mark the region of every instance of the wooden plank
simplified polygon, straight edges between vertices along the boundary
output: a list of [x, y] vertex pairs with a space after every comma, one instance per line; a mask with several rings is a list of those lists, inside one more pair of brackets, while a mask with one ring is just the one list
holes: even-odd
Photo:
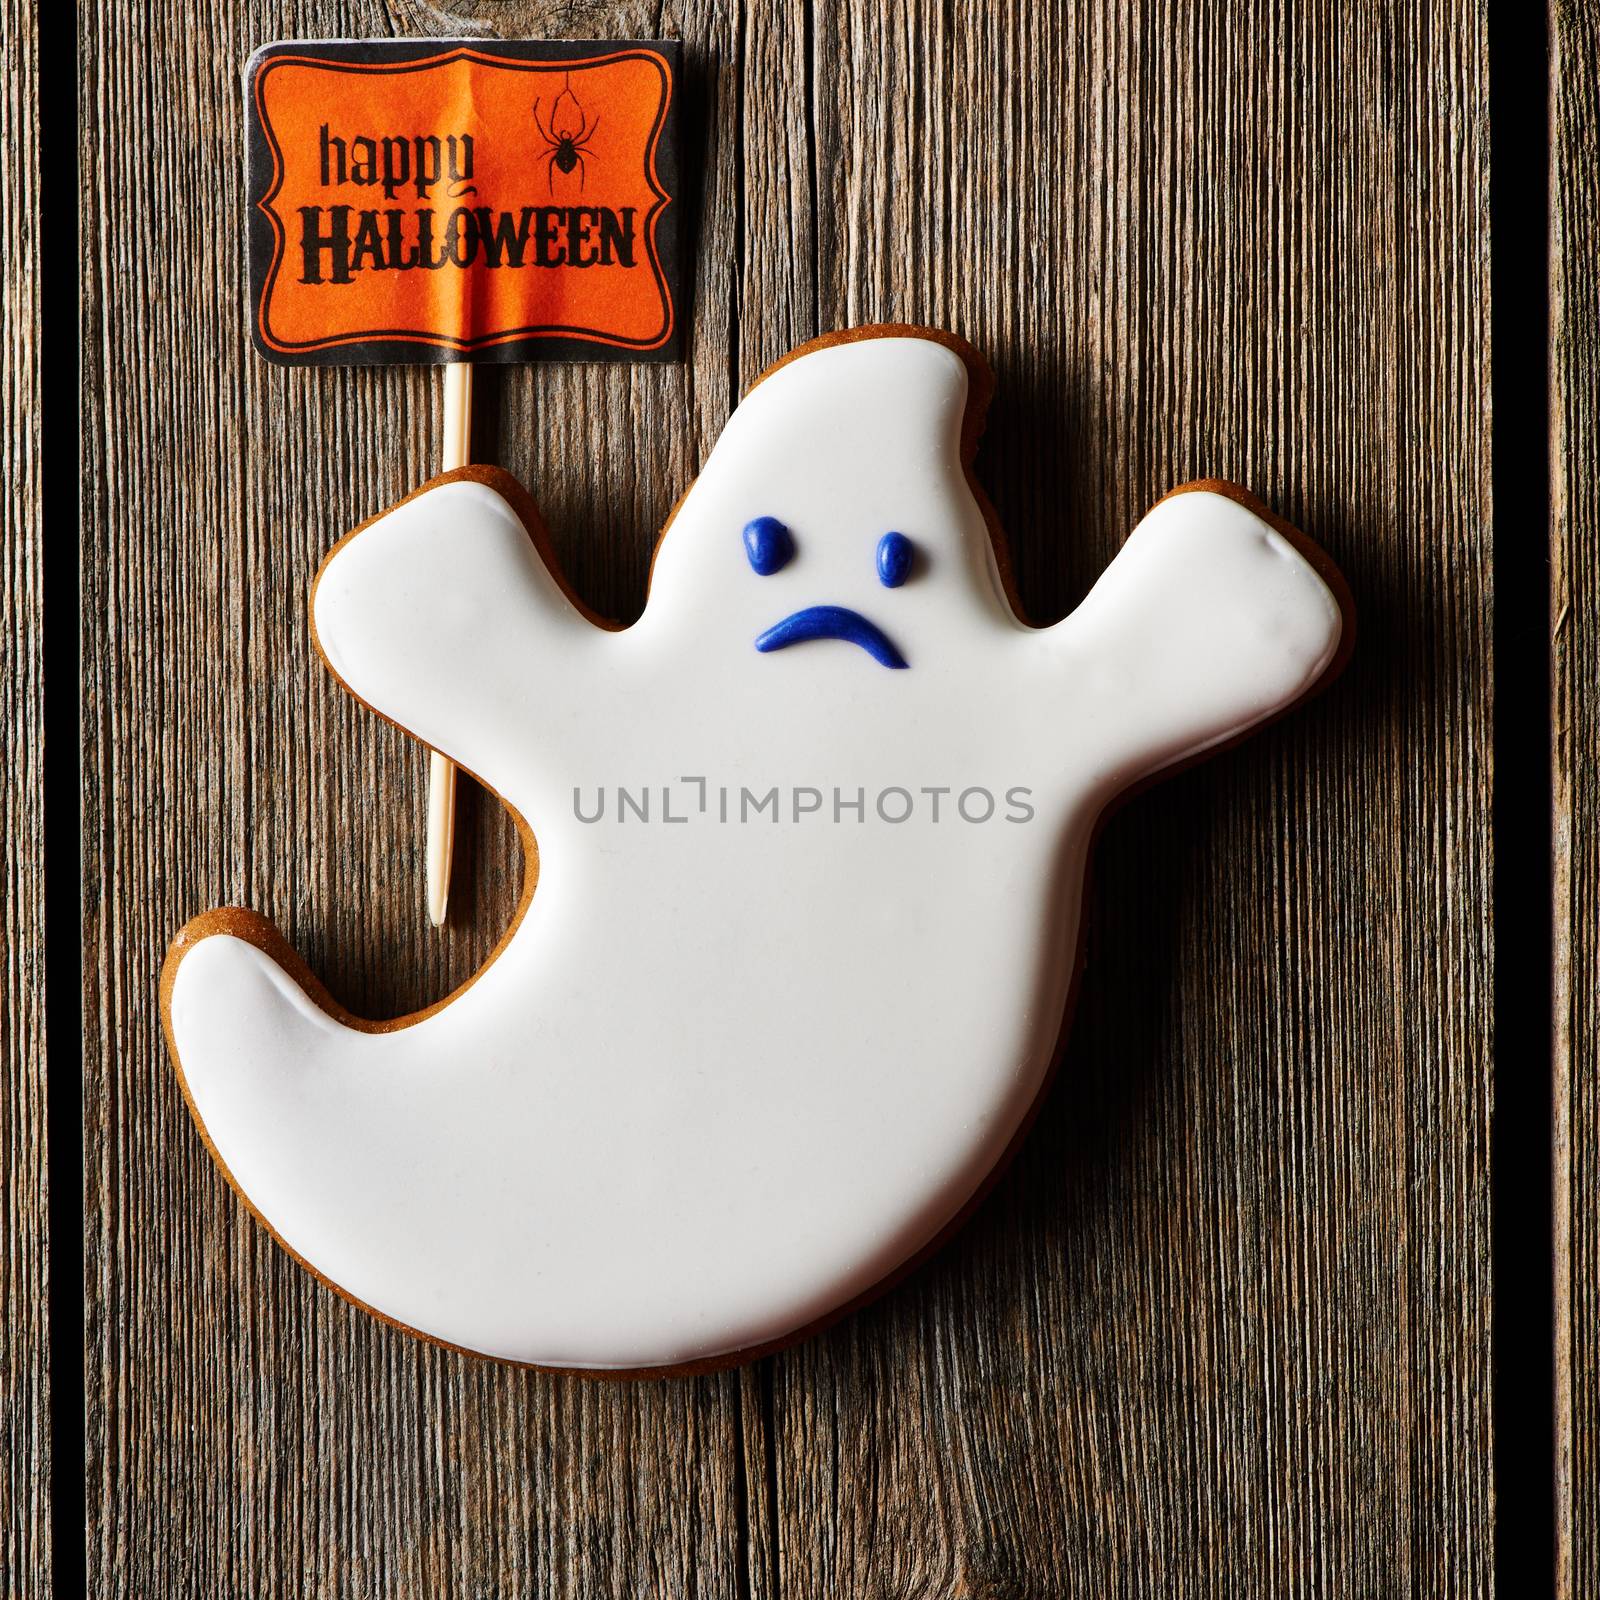
[[[1130, 808], [1104, 838], [1082, 1007], [1059, 1084], [1017, 1166], [953, 1248], [881, 1304], [773, 1364], [776, 1564], [757, 1594], [1482, 1594], [1491, 1583], [1487, 703], [1486, 165], [1484, 21], [1473, 7], [1142, 7], [818, 2], [811, 65], [819, 322], [934, 319], [966, 333], [992, 354], [1001, 387], [979, 469], [1011, 534], [1023, 595], [1036, 618], [1054, 618], [1082, 593], [1145, 507], [1173, 483], [1214, 472], [1246, 483], [1320, 539], [1350, 574], [1366, 629], [1347, 680], [1318, 705]], [[749, 76], [746, 124], [782, 117], [794, 82]], [[776, 286], [805, 285], [804, 262], [789, 262]]]
[[[8, 645], [0, 654], [0, 719], [6, 754], [0, 786], [0, 822], [6, 842], [3, 984], [0, 994], [0, 1338], [0, 1595], [44, 1595], [48, 1588], [50, 1536], [48, 1411], [47, 1232], [47, 1145], [45, 1115], [43, 820], [44, 816], [42, 506], [40, 478], [37, 209], [30, 203], [0, 205], [0, 256], [4, 276], [0, 304], [0, 438], [4, 445], [7, 491], [0, 505], [0, 610], [7, 620]], [[5, 0], [3, 32], [10, 42], [0, 82], [0, 147], [6, 195], [35, 196], [40, 188], [36, 130], [38, 51], [36, 10], [18, 0]]]
[[[249, 1219], [200, 1147], [161, 1049], [154, 983], [164, 944], [189, 914], [224, 901], [248, 903], [275, 917], [343, 1001], [370, 1014], [396, 1014], [442, 994], [478, 965], [509, 917], [521, 875], [514, 835], [494, 806], [463, 804], [462, 843], [473, 864], [443, 937], [427, 930], [421, 905], [424, 753], [353, 705], [311, 657], [305, 602], [318, 559], [337, 536], [436, 470], [438, 379], [404, 371], [281, 372], [249, 353], [244, 322], [241, 67], [252, 47], [269, 39], [414, 33], [652, 35], [661, 21], [648, 6], [479, 5], [465, 13], [372, 3], [214, 8], [101, 0], [81, 12], [85, 125], [112, 130], [86, 168], [87, 347], [84, 662], [92, 724], [86, 788], [88, 1438], [91, 1590], [98, 1595], [734, 1595], [741, 1567], [739, 1378], [612, 1386], [526, 1374], [455, 1356], [383, 1328], [311, 1281]], [[528, 371], [482, 385], [481, 410], [500, 415], [501, 457], [541, 498], [574, 582], [591, 604], [627, 617], [639, 610], [653, 536], [728, 412], [734, 18], [710, 5], [687, 21], [692, 120], [706, 160], [692, 351], [683, 367]], [[126, 195], [168, 196], [131, 225]]]
[[1600, 1080], [1600, 934], [1594, 909], [1600, 902], [1600, 489], [1597, 485], [1596, 417], [1600, 417], [1600, 276], [1593, 248], [1600, 207], [1600, 23], [1592, 7], [1551, 7], [1551, 171], [1553, 780], [1555, 851], [1554, 1177], [1556, 1308], [1557, 1586], [1561, 1600], [1600, 1598]]
[[[85, 198], [90, 287], [85, 663], [95, 722], [86, 790], [90, 1553], [97, 1593], [992, 1594], [1477, 1591], [1487, 1587], [1488, 1540], [1486, 722], [1482, 19], [1398, 12], [1378, 22], [1323, 1], [1296, 21], [1121, 7], [692, 6], [677, 15], [691, 49], [690, 143], [704, 142], [692, 359], [683, 370], [517, 372], [500, 387], [500, 459], [534, 487], [582, 597], [624, 619], [638, 613], [654, 530], [754, 372], [815, 328], [893, 315], [952, 324], [990, 350], [1003, 385], [980, 467], [1008, 525], [1029, 609], [1048, 619], [1080, 595], [1146, 503], [1181, 477], [1226, 472], [1274, 500], [1342, 559], [1366, 611], [1367, 641], [1342, 689], [1252, 746], [1140, 803], [1106, 838], [1084, 1006], [1062, 1081], [1016, 1170], [953, 1249], [894, 1295], [825, 1338], [734, 1377], [617, 1388], [503, 1372], [417, 1345], [351, 1311], [288, 1264], [243, 1215], [194, 1140], [158, 1046], [153, 977], [166, 938], [188, 913], [226, 897], [269, 911], [351, 1006], [400, 1012], [442, 992], [476, 965], [511, 908], [517, 872], [513, 834], [489, 807], [463, 810], [475, 872], [441, 941], [420, 920], [422, 754], [351, 707], [308, 656], [303, 594], [325, 545], [429, 470], [438, 399], [425, 375], [269, 372], [245, 352], [234, 232], [112, 230], [120, 193], [204, 194], [238, 217], [238, 64], [273, 34], [656, 32], [654, 7], [326, 5], [208, 16], [106, 0], [83, 11], [86, 121], [128, 131], [101, 146]], [[171, 389], [144, 386], [150, 353], [170, 353]]]

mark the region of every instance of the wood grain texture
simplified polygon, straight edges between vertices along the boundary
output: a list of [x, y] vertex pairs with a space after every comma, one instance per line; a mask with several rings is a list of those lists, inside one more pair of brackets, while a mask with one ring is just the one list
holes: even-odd
[[42, 504], [40, 477], [37, 214], [31, 200], [40, 187], [35, 113], [38, 64], [36, 10], [18, 0], [4, 0], [4, 34], [8, 44], [0, 74], [0, 147], [5, 197], [0, 203], [0, 438], [4, 447], [6, 493], [0, 504], [0, 598], [7, 638], [0, 656], [0, 720], [6, 754], [0, 781], [0, 821], [6, 843], [0, 990], [0, 1381], [0, 1597], [45, 1596], [50, 1550], [47, 1271], [47, 1162], [44, 1015], [45, 994]]
[[1600, 597], [1600, 450], [1595, 433], [1600, 411], [1600, 270], [1593, 243], [1600, 220], [1600, 20], [1592, 7], [1559, 5], [1552, 8], [1552, 133], [1551, 172], [1553, 773], [1555, 844], [1555, 1141], [1557, 1588], [1560, 1600], [1600, 1600], [1600, 1077], [1600, 922]]
[[[227, 901], [270, 913], [345, 1003], [368, 1014], [396, 1014], [438, 997], [474, 970], [505, 925], [521, 882], [515, 835], [495, 807], [462, 805], [463, 856], [474, 862], [441, 938], [422, 913], [425, 752], [354, 705], [312, 657], [305, 615], [310, 580], [334, 539], [437, 470], [439, 380], [423, 371], [282, 371], [250, 353], [244, 317], [241, 64], [267, 39], [464, 31], [445, 18], [362, 5], [207, 7], [113, 4], [83, 9], [84, 125], [125, 132], [97, 142], [86, 195], [89, 511], [83, 613], [92, 733], [86, 799], [89, 1554], [94, 1594], [284, 1597], [734, 1595], [739, 1567], [738, 1377], [617, 1386], [545, 1378], [465, 1359], [395, 1334], [347, 1306], [285, 1259], [245, 1213], [203, 1152], [164, 1060], [152, 982], [167, 940], [191, 913]], [[517, 373], [499, 399], [516, 441], [508, 460], [540, 494], [577, 584], [590, 602], [626, 615], [638, 610], [651, 537], [726, 416], [733, 20], [708, 8], [687, 29], [692, 97], [709, 163], [691, 359], [682, 366]], [[515, 13], [509, 32], [651, 34], [660, 20], [647, 10], [528, 7]], [[169, 212], [147, 233], [125, 227], [123, 195], [205, 195], [208, 227]], [[167, 356], [164, 385], [146, 382], [153, 353]], [[493, 443], [493, 381], [481, 407]]]
[[[939, 319], [991, 352], [1000, 387], [979, 469], [1010, 532], [1025, 603], [1050, 621], [1080, 596], [1146, 507], [1176, 481], [1217, 473], [1247, 485], [1318, 538], [1351, 576], [1364, 629], [1351, 673], [1326, 700], [1124, 813], [1102, 843], [1082, 1005], [1059, 1084], [1017, 1166], [957, 1245], [886, 1302], [774, 1364], [778, 1570], [766, 1593], [823, 1595], [1482, 1594], [1490, 1582], [1487, 799], [1484, 26], [1471, 8], [916, 5], [816, 6], [811, 98], [819, 323]], [[789, 87], [746, 81], [746, 127], [786, 115]]]
[[[282, 3], [238, 11], [98, 0], [82, 10], [84, 126], [114, 129], [85, 172], [88, 520], [85, 554], [88, 1336], [91, 1572], [95, 1594], [916, 1596], [1481, 1594], [1489, 1587], [1486, 271], [1483, 19], [1471, 8], [981, 4], [625, 5]], [[348, 1308], [275, 1251], [206, 1160], [161, 1052], [154, 980], [166, 939], [194, 911], [232, 900], [272, 914], [346, 1005], [377, 1015], [425, 1004], [473, 969], [510, 914], [520, 873], [512, 828], [468, 793], [451, 926], [438, 938], [421, 916], [424, 752], [352, 705], [312, 659], [304, 600], [321, 551], [432, 470], [438, 385], [428, 373], [271, 370], [247, 350], [240, 234], [240, 64], [266, 38], [492, 31], [508, 36], [681, 34], [688, 48], [687, 150], [699, 150], [690, 359], [675, 368], [518, 369], [483, 387], [484, 440], [539, 498], [577, 591], [603, 613], [638, 615], [654, 534], [746, 384], [799, 338], [850, 322], [894, 317], [947, 324], [989, 351], [1001, 384], [979, 470], [1007, 525], [1025, 602], [1042, 622], [1077, 600], [1149, 503], [1185, 477], [1233, 476], [1308, 529], [1352, 577], [1364, 634], [1346, 682], [1289, 722], [1133, 806], [1104, 839], [1082, 1007], [1060, 1082], [1018, 1164], [954, 1246], [884, 1301], [822, 1338], [736, 1375], [619, 1387], [505, 1371], [415, 1343]], [[205, 197], [221, 227], [123, 227], [118, 200], [134, 186]], [[169, 356], [167, 386], [143, 381], [153, 351]]]

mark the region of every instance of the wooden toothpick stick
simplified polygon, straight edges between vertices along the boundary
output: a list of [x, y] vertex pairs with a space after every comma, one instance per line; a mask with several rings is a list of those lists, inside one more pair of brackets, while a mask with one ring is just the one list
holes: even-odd
[[[454, 841], [456, 770], [453, 764], [437, 751], [430, 751], [426, 854], [426, 888], [428, 913], [432, 926], [439, 927], [446, 921]], [[472, 416], [472, 366], [465, 362], [447, 364], [444, 373], [443, 420], [443, 469], [447, 471], [469, 464]]]

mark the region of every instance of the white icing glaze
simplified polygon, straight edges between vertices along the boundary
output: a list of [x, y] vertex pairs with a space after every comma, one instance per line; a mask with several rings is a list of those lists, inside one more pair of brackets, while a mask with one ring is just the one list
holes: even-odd
[[[393, 1033], [359, 1033], [329, 1018], [267, 955], [232, 935], [203, 938], [180, 961], [170, 995], [171, 1032], [197, 1115], [242, 1192], [295, 1252], [356, 1298], [417, 1331], [494, 1356], [563, 1367], [629, 1368], [686, 1363], [783, 1338], [873, 1286], [940, 1232], [994, 1167], [1042, 1086], [1067, 998], [1087, 844], [1102, 806], [1127, 785], [1274, 714], [1310, 688], [1337, 650], [1341, 612], [1324, 583], [1286, 540], [1231, 498], [1186, 492], [1152, 510], [1076, 613], [1049, 630], [1029, 630], [1011, 612], [957, 454], [968, 379], [960, 358], [937, 342], [895, 336], [825, 348], [780, 368], [741, 404], [662, 544], [644, 617], [621, 633], [599, 630], [575, 612], [503, 499], [472, 481], [426, 491], [354, 537], [328, 563], [315, 596], [314, 626], [333, 668], [357, 695], [487, 781], [533, 826], [541, 878], [529, 912], [501, 956], [441, 1011]], [[886, 670], [853, 644], [827, 640], [758, 655], [753, 639], [785, 614], [816, 602], [856, 607], [900, 646], [910, 670]], [[740, 530], [762, 513], [789, 525], [797, 552], [780, 573], [760, 578], [746, 562]], [[890, 591], [876, 580], [874, 547], [889, 528], [909, 534], [921, 554], [909, 583]], [[784, 816], [719, 823], [719, 789], [776, 787]], [[967, 823], [951, 807], [973, 785], [996, 795], [994, 819]], [[876, 816], [876, 795], [910, 790], [914, 815], [895, 825]], [[653, 791], [648, 824], [610, 800], [618, 785]], [[833, 788], [866, 791], [865, 820], [832, 815]], [[793, 790], [822, 790], [824, 809], [793, 820]], [[1027, 787], [1031, 821], [1006, 822], [1008, 789]], [[660, 820], [662, 786], [687, 823]], [[925, 787], [948, 789], [935, 822]]]

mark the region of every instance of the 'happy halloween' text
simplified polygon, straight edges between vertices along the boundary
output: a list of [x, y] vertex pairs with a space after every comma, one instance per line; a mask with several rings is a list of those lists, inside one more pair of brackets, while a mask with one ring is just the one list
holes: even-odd
[[[408, 212], [395, 206], [368, 209], [342, 204], [300, 207], [302, 283], [349, 284], [360, 271], [436, 270], [480, 265], [490, 269], [634, 266], [637, 232], [635, 207], [526, 205], [515, 211], [462, 205], [441, 213], [426, 205]], [[320, 144], [322, 185], [381, 188], [387, 201], [408, 186], [424, 201], [441, 183], [450, 199], [473, 194], [473, 136], [341, 139], [322, 125]]]

